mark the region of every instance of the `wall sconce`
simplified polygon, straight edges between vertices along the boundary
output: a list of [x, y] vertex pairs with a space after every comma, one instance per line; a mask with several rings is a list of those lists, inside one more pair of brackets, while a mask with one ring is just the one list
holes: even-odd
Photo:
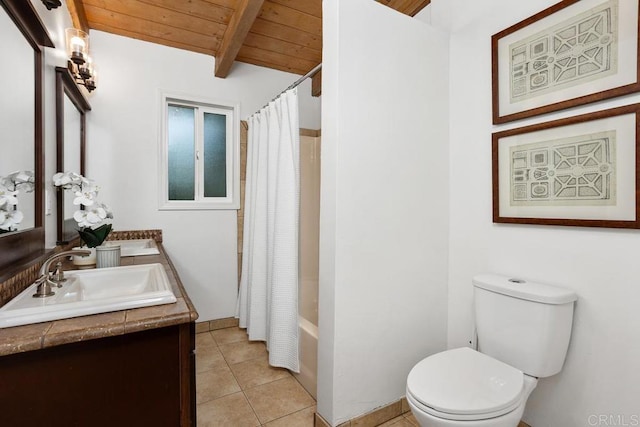
[[69, 58], [68, 67], [75, 79], [77, 84], [84, 85], [89, 92], [96, 89], [96, 74], [95, 65], [89, 55], [89, 38], [88, 34], [81, 30], [73, 28], [65, 29], [66, 39], [67, 54]]
[[79, 84], [84, 84], [89, 92], [97, 88], [97, 71], [91, 57], [87, 57], [85, 63], [78, 67], [78, 73], [83, 82]]
[[81, 30], [73, 28], [68, 28], [65, 30], [66, 40], [67, 54], [71, 61], [78, 65], [83, 64], [88, 56], [89, 46], [89, 38], [88, 34]]

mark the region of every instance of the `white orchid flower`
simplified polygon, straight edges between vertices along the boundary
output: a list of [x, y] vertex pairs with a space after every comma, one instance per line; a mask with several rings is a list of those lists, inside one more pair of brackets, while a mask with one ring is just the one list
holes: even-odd
[[0, 206], [10, 205], [14, 206], [18, 204], [18, 200], [16, 196], [18, 195], [19, 191], [13, 191], [9, 190], [5, 185], [0, 184]]
[[55, 174], [52, 178], [54, 185], [73, 192], [75, 196], [72, 204], [86, 207], [75, 212], [73, 216], [78, 225], [82, 229], [95, 229], [102, 225], [105, 219], [113, 219], [113, 214], [108, 206], [97, 201], [97, 197], [99, 188], [94, 181], [74, 172], [60, 172]]
[[80, 189], [75, 192], [76, 197], [73, 202], [73, 204], [77, 205], [92, 206], [98, 194], [99, 189], [93, 180], [88, 179], [80, 176]]
[[16, 171], [4, 177], [0, 181], [0, 185], [12, 190], [13, 191], [21, 190], [25, 192], [32, 192], [34, 189], [34, 171]]
[[80, 185], [81, 185], [83, 189], [93, 189], [91, 190], [97, 192], [98, 188], [94, 180], [93, 180], [80, 176]]
[[105, 209], [100, 206], [95, 206], [88, 209], [83, 210], [79, 210], [74, 213], [74, 219], [82, 229], [88, 227], [91, 228], [95, 228], [101, 224], [103, 220], [107, 218], [107, 213]]
[[84, 177], [81, 175], [74, 172], [59, 172], [52, 177], [54, 185], [61, 187], [64, 189], [69, 189], [75, 192], [81, 190], [83, 182]]
[[24, 170], [26, 171], [17, 171], [11, 174], [13, 180], [20, 183], [31, 182], [33, 181], [33, 171], [28, 171]]
[[113, 219], [113, 213], [110, 207], [107, 205], [103, 203], [100, 203], [96, 206], [98, 206], [104, 210], [106, 214], [106, 218], [109, 219]]
[[14, 184], [11, 179], [11, 174], [9, 175], [0, 177], [0, 186], [1, 186], [8, 189], [13, 187]]
[[76, 197], [73, 201], [73, 205], [80, 205], [89, 206], [93, 205], [96, 197], [97, 197], [97, 193], [90, 191], [78, 191], [75, 193]]
[[11, 178], [15, 184], [15, 188], [23, 191], [28, 193], [34, 191], [35, 184], [34, 171], [19, 171], [11, 174]]
[[23, 220], [24, 216], [22, 212], [18, 210], [11, 210], [7, 211], [3, 210], [0, 210], [0, 229], [7, 231], [13, 231], [17, 229], [17, 225]]
[[56, 186], [64, 186], [70, 183], [71, 181], [70, 176], [69, 178], [68, 173], [59, 172], [55, 174], [54, 174], [52, 178], [55, 187]]

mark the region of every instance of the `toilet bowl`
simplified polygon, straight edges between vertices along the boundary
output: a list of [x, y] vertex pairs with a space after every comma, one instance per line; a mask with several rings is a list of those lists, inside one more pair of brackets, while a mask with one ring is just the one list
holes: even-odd
[[577, 295], [571, 290], [495, 274], [481, 274], [473, 277], [474, 295], [474, 315], [479, 351], [465, 347], [446, 351], [427, 357], [414, 366], [407, 378], [406, 396], [412, 412], [422, 427], [516, 427], [521, 419], [528, 397], [537, 385], [538, 378], [545, 378], [557, 374], [563, 367], [570, 339], [573, 317], [573, 310]]
[[439, 353], [426, 358], [414, 366], [407, 379], [406, 398], [414, 415], [422, 427], [451, 427], [455, 426], [476, 427], [516, 427], [520, 421], [528, 397], [537, 384], [537, 379], [524, 374], [519, 370], [470, 348], [463, 347]]

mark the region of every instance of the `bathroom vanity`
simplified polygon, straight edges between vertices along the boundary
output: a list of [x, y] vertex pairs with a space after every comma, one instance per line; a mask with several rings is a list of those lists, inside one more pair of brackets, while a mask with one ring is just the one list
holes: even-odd
[[177, 301], [173, 303], [0, 329], [0, 426], [93, 426], [127, 426], [180, 427], [195, 426], [195, 321], [198, 315], [160, 242], [158, 242], [159, 255], [139, 256], [122, 258], [122, 265], [134, 265], [160, 263], [164, 267]]

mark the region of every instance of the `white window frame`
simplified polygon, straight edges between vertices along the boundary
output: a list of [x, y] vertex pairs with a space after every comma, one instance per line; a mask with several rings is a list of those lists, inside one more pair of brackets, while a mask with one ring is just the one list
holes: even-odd
[[[240, 206], [240, 132], [239, 105], [182, 94], [161, 92], [161, 115], [160, 132], [159, 199], [159, 210], [238, 210]], [[195, 164], [195, 200], [169, 200], [168, 181], [168, 112], [169, 104], [196, 108], [195, 151], [196, 155]], [[205, 157], [198, 154], [203, 151], [203, 122], [200, 118], [205, 112], [225, 115], [227, 135], [226, 142], [226, 197], [204, 197], [204, 169], [202, 165]]]

